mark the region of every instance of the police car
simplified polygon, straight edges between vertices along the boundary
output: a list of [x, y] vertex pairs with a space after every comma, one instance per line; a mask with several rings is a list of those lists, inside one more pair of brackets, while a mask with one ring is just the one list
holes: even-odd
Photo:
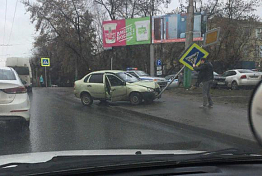
[[161, 87], [159, 88], [163, 88], [167, 85], [168, 81], [164, 78], [160, 77], [153, 77], [149, 75], [143, 71], [139, 70], [136, 69], [138, 68], [127, 68], [127, 72], [132, 75], [140, 79], [140, 80], [149, 81], [153, 81], [157, 83], [159, 83], [157, 84]]

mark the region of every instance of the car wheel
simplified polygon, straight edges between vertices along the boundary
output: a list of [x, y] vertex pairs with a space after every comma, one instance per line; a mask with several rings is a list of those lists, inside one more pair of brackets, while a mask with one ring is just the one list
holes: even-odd
[[28, 130], [30, 126], [30, 121], [25, 121], [24, 125], [23, 123], [24, 129]]
[[87, 93], [83, 93], [81, 96], [81, 101], [84, 106], [88, 106], [92, 105], [93, 101], [93, 98]]
[[236, 81], [233, 81], [231, 85], [231, 89], [233, 90], [237, 90], [238, 89], [238, 85]]
[[142, 101], [141, 95], [139, 94], [140, 93], [135, 92], [131, 93], [130, 97], [130, 101], [132, 105], [139, 105]]
[[17, 122], [19, 123], [19, 128], [18, 126], [17, 130], [22, 132], [27, 131], [29, 130], [30, 122], [31, 121], [19, 121], [21, 122]]

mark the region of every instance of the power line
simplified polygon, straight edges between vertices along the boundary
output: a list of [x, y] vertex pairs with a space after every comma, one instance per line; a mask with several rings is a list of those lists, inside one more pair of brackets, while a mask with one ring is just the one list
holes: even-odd
[[[11, 38], [12, 34], [13, 26], [16, 13], [17, 6], [18, 2], [18, 0], [17, 0], [15, 6], [15, 8], [12, 22], [11, 29], [8, 41], [8, 44], [7, 45], [11, 44], [10, 43]], [[9, 48], [9, 47], [7, 47], [6, 50], [7, 53]]]
[[16, 2], [14, 13], [14, 16], [13, 17], [11, 29], [9, 37], [8, 44], [9, 45], [12, 33], [14, 21], [16, 13], [17, 6], [18, 2], [18, 0]]
[[[4, 26], [3, 39], [3, 45], [5, 41], [4, 42], [5, 38], [5, 33], [6, 21], [7, 7], [7, 0], [6, 1], [5, 14], [5, 19]], [[3, 55], [4, 49], [3, 47], [2, 51], [2, 55]]]
[[5, 33], [6, 21], [7, 7], [7, 0], [6, 1], [5, 14], [5, 18], [4, 27], [3, 40], [3, 45], [4, 43], [5, 37]]

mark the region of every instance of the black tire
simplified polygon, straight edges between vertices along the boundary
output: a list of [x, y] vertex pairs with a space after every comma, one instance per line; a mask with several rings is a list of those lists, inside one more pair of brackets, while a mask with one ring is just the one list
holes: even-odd
[[93, 101], [93, 98], [89, 95], [91, 94], [85, 93], [84, 92], [81, 96], [81, 101], [84, 106], [88, 106], [92, 105]]
[[30, 121], [25, 121], [23, 125], [25, 130], [28, 130], [30, 126]]
[[238, 85], [236, 81], [233, 81], [231, 85], [231, 89], [234, 90], [238, 90], [239, 86], [238, 88]]
[[27, 131], [29, 130], [30, 122], [31, 121], [19, 121], [21, 122], [17, 122], [19, 123], [19, 127], [18, 128], [17, 127], [18, 131], [22, 132]]
[[132, 105], [138, 105], [142, 102], [142, 98], [140, 94], [138, 92], [135, 92], [131, 93], [130, 97], [130, 101]]

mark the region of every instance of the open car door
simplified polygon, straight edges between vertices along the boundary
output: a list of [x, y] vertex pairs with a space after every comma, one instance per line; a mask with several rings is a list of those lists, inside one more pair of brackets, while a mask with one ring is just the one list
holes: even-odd
[[113, 74], [107, 73], [106, 74], [106, 90], [108, 94], [109, 92], [111, 99], [111, 101], [117, 101], [126, 99], [127, 93], [126, 83], [122, 80]]

